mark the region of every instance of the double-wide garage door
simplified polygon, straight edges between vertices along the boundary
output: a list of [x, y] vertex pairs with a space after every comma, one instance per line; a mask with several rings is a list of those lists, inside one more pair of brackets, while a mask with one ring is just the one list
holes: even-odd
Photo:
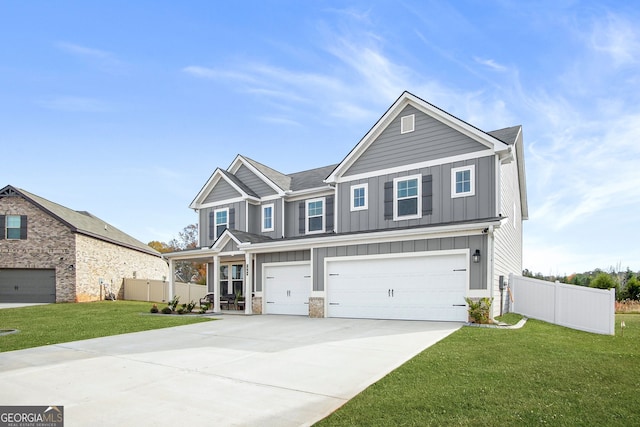
[[327, 313], [329, 317], [419, 320], [452, 321], [467, 321], [467, 311], [464, 298], [468, 287], [467, 256], [463, 253], [421, 253], [411, 254], [359, 257], [345, 257], [326, 260], [326, 288], [328, 304]]
[[265, 314], [271, 314], [302, 315], [309, 315], [309, 298], [311, 294], [311, 271], [309, 262], [302, 263], [284, 263], [277, 265], [264, 265], [264, 278]]
[[54, 269], [0, 269], [0, 302], [11, 303], [55, 303], [56, 299], [56, 282]]

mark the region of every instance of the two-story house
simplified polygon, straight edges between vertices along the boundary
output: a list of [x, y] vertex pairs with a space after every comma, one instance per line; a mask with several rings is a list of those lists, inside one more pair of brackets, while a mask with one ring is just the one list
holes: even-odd
[[[500, 276], [522, 272], [522, 222], [528, 215], [521, 125], [486, 133], [405, 91], [339, 164], [291, 174], [282, 173], [239, 154], [226, 170], [217, 168], [189, 206], [199, 213], [201, 249], [169, 254], [170, 268], [177, 259], [205, 259], [208, 266], [208, 288], [218, 296], [231, 293], [242, 293], [246, 297], [245, 313], [284, 314], [318, 317], [337, 317], [463, 321], [467, 320], [466, 298], [492, 297], [498, 303]], [[500, 305], [494, 303], [494, 316]], [[215, 310], [221, 309], [216, 297]]]

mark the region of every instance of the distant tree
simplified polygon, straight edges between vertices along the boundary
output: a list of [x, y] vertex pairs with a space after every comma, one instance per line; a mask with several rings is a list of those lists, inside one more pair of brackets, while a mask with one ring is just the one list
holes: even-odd
[[166, 253], [174, 251], [174, 248], [163, 242], [157, 241], [152, 241], [148, 243], [148, 247], [149, 246], [161, 253]]
[[640, 300], [640, 281], [637, 277], [633, 276], [627, 280], [625, 288], [621, 292], [620, 299], [623, 300], [627, 299], [634, 300]]
[[594, 279], [590, 282], [590, 287], [594, 288], [605, 289], [616, 288], [617, 284], [613, 277], [609, 274], [604, 272], [599, 272]]
[[[167, 243], [154, 241], [149, 243], [150, 246], [162, 253], [183, 251], [184, 250], [197, 249], [199, 240], [198, 227], [196, 224], [190, 224], [178, 233], [178, 237], [172, 239]], [[206, 283], [206, 264], [190, 261], [177, 261], [175, 264], [175, 276], [179, 281], [186, 282], [194, 282], [202, 284]]]

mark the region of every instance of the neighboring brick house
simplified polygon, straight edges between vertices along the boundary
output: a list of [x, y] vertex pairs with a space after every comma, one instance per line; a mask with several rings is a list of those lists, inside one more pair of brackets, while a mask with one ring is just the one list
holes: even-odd
[[104, 299], [106, 290], [121, 294], [123, 279], [132, 277], [163, 280], [168, 276], [168, 267], [159, 252], [85, 211], [75, 211], [9, 185], [0, 190], [0, 302], [80, 302]]

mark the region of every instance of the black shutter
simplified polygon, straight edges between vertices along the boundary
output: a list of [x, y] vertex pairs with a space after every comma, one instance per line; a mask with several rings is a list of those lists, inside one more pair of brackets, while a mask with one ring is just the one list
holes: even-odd
[[301, 234], [305, 234], [306, 227], [305, 226], [305, 202], [300, 202], [299, 205], [299, 233]]
[[5, 221], [5, 217], [4, 215], [0, 215], [0, 240], [5, 239], [6, 232]]
[[335, 197], [331, 196], [326, 198], [326, 202], [325, 231], [328, 232], [334, 232], [334, 198]]
[[25, 240], [23, 239], [27, 239], [27, 216], [25, 215], [21, 215], [20, 220], [20, 239]]
[[214, 240], [216, 238], [215, 233], [216, 229], [215, 224], [215, 215], [213, 211], [212, 211], [210, 212], [209, 213], [209, 238], [210, 240]]
[[422, 215], [431, 215], [433, 210], [433, 194], [432, 175], [424, 175], [422, 178]]
[[235, 208], [231, 208], [229, 209], [228, 228], [231, 229], [235, 229]]
[[389, 181], [384, 183], [384, 220], [393, 220], [393, 182]]

